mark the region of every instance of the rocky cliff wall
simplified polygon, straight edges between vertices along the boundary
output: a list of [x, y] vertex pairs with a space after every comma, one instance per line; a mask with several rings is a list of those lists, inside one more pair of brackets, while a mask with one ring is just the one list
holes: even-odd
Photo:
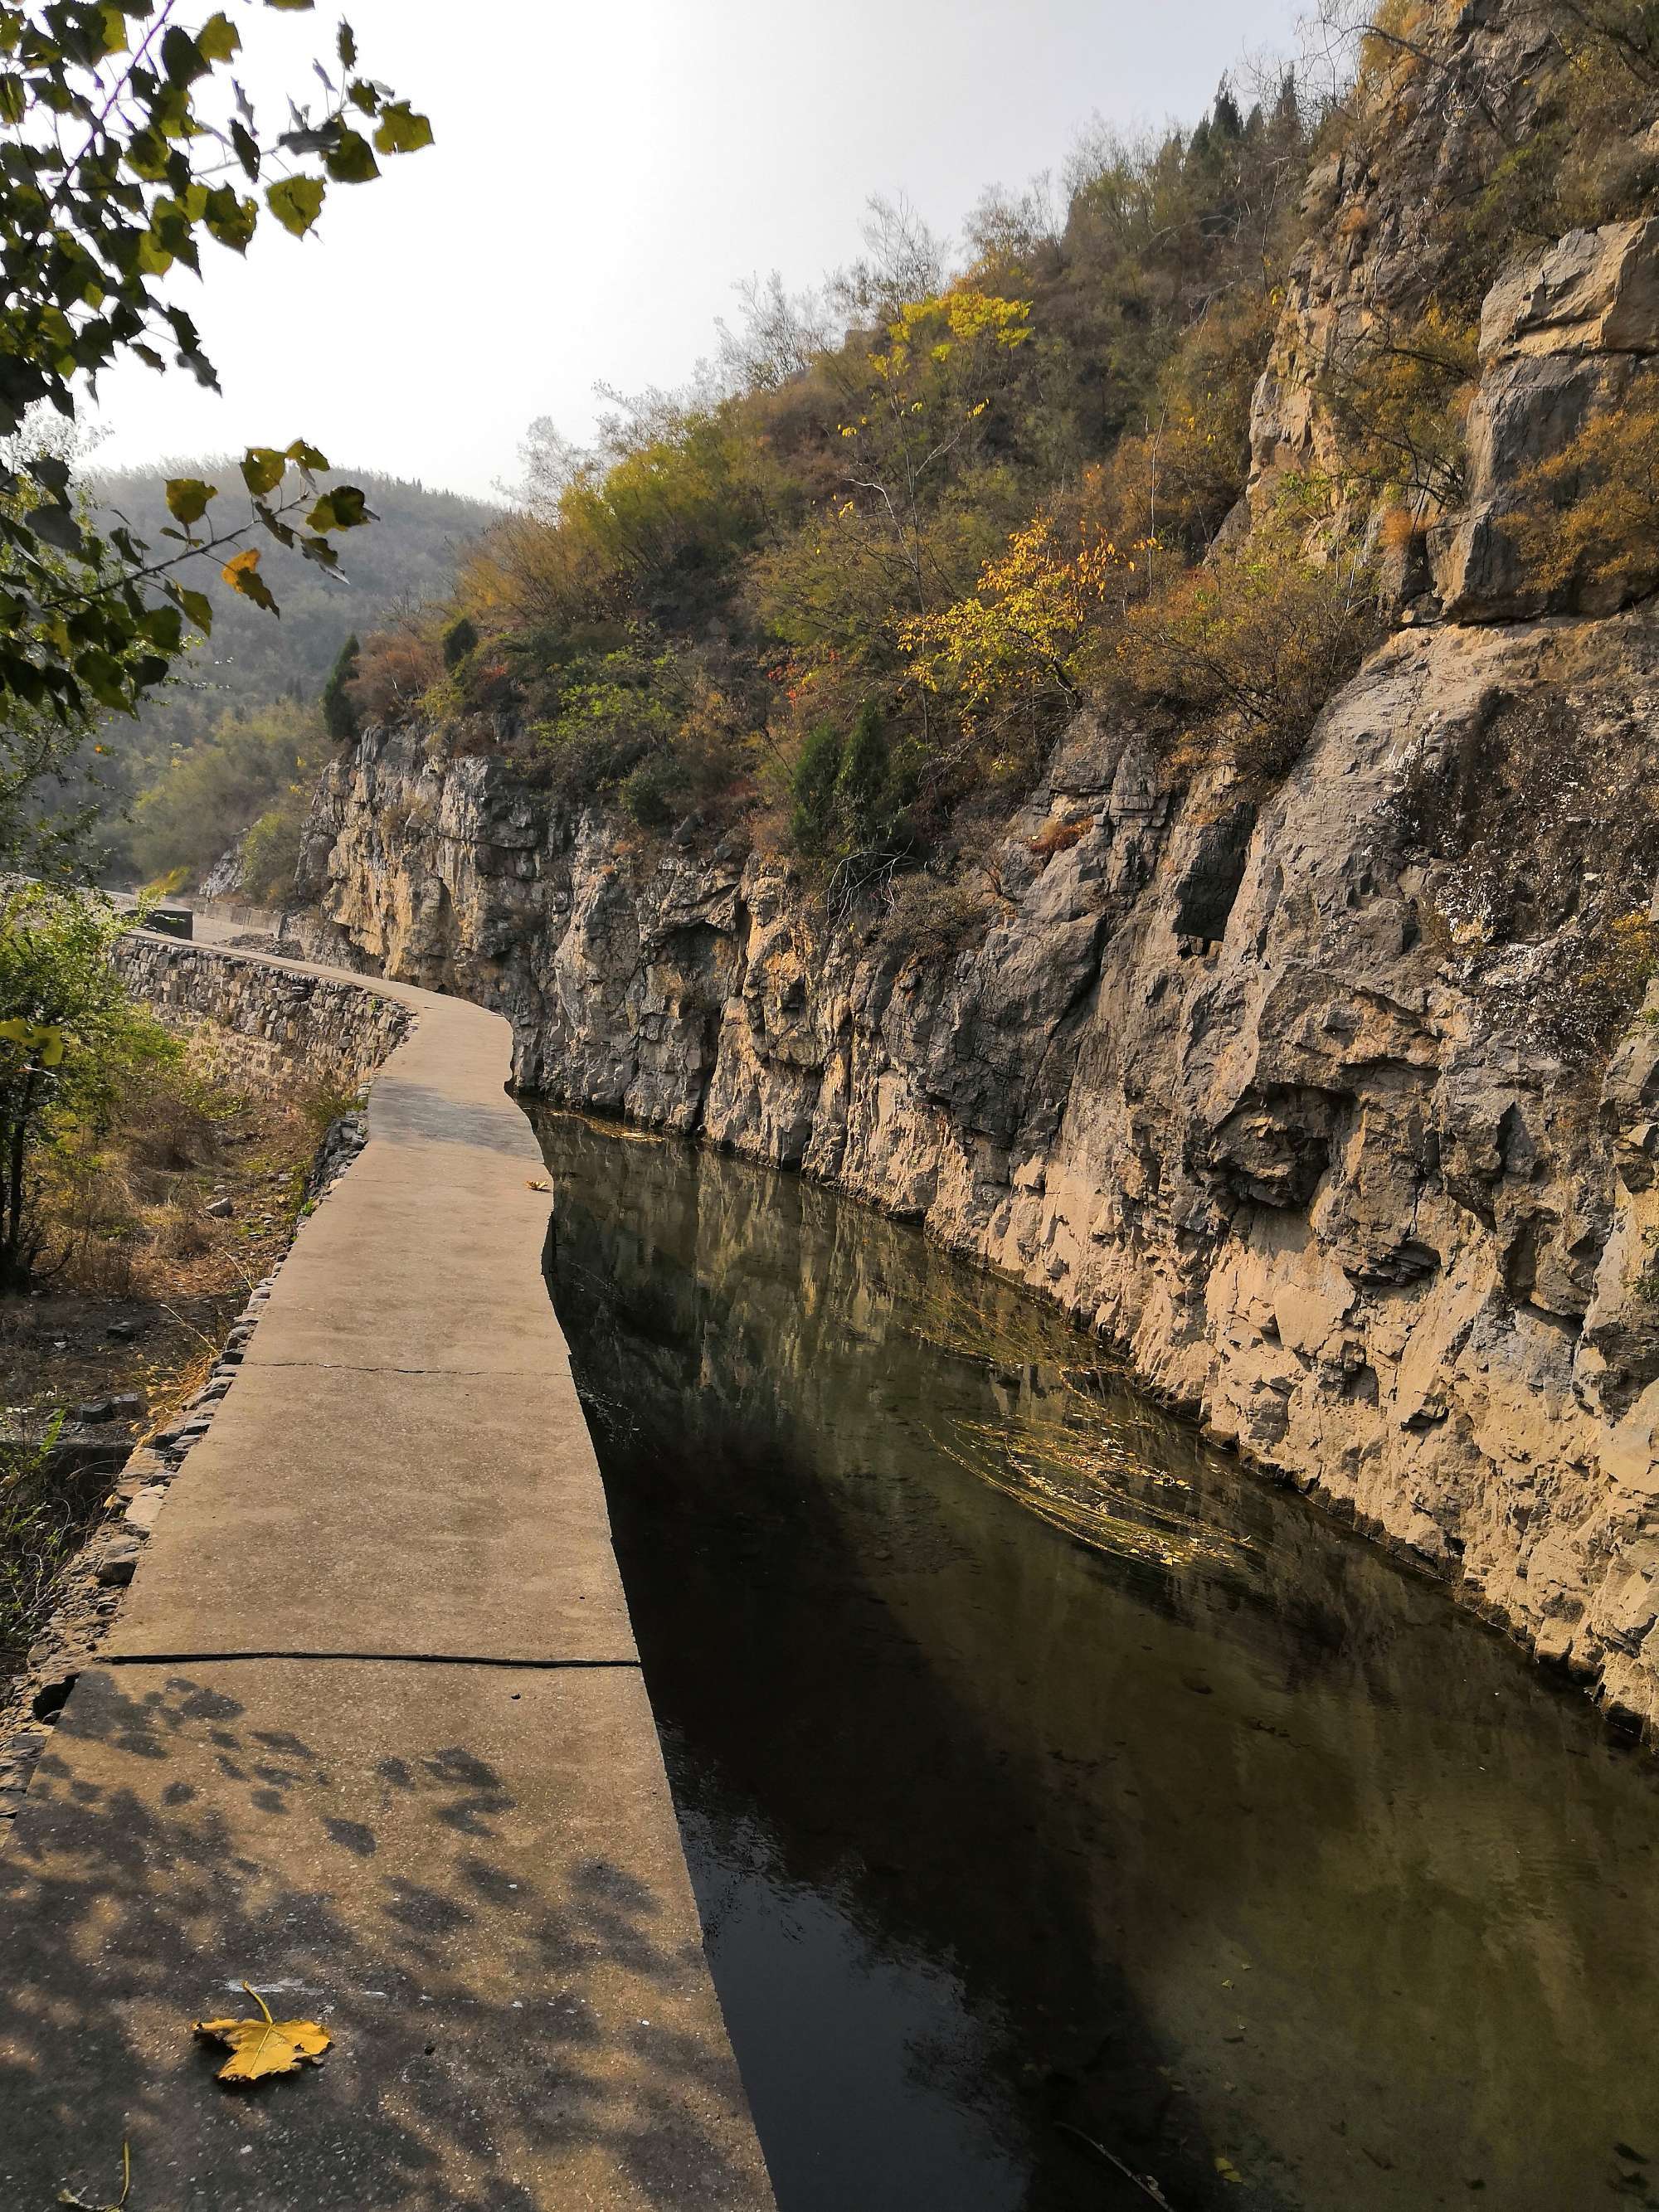
[[118, 941], [115, 957], [131, 988], [171, 1024], [209, 1022], [221, 1033], [222, 1049], [239, 1080], [252, 1088], [277, 1094], [291, 1091], [296, 1072], [345, 1094], [358, 1091], [405, 1034], [412, 1018], [406, 1008], [373, 991], [236, 957], [210, 947], [134, 933]]
[[1620, 918], [1647, 908], [1659, 867], [1650, 765], [1659, 678], [1659, 617], [1641, 609], [1607, 620], [1426, 629], [1399, 636], [1335, 702], [1286, 787], [1256, 806], [1204, 780], [1180, 792], [1133, 732], [1079, 722], [999, 856], [1002, 896], [971, 944], [940, 952], [902, 912], [831, 928], [784, 865], [732, 842], [715, 854], [629, 853], [602, 815], [561, 820], [483, 759], [433, 766], [417, 738], [374, 734], [329, 781], [314, 824], [329, 917], [312, 934], [366, 965], [484, 1000], [514, 1021], [516, 1080], [561, 1101], [632, 1115], [830, 1180], [1030, 1283], [1126, 1347], [1146, 1380], [1202, 1413], [1215, 1431], [1460, 1579], [1468, 1593], [1644, 1718], [1659, 1717], [1659, 1027], [1620, 1006]]
[[[1434, 514], [1393, 580], [1396, 630], [1328, 708], [1301, 762], [1277, 790], [1250, 787], [1218, 765], [1182, 769], [1106, 702], [1072, 726], [976, 890], [909, 885], [891, 907], [838, 912], [744, 835], [650, 847], [599, 811], [562, 812], [495, 756], [455, 754], [441, 730], [373, 731], [323, 780], [301, 870], [317, 908], [301, 936], [319, 955], [479, 998], [511, 1017], [519, 1083], [568, 1103], [631, 1115], [826, 1179], [1030, 1284], [1122, 1346], [1141, 1375], [1257, 1461], [1350, 1510], [1632, 1716], [1659, 1724], [1659, 1014], [1648, 917], [1659, 874], [1659, 610], [1540, 595], [1520, 571], [1502, 522], [1518, 472], [1627, 394], [1659, 349], [1659, 226], [1638, 221], [1575, 234], [1504, 271], [1486, 304], [1463, 506]], [[1297, 264], [1254, 416], [1252, 506], [1271, 505], [1279, 473], [1321, 461], [1322, 371], [1358, 318], [1407, 312], [1429, 277], [1415, 213], [1456, 152], [1458, 121], [1504, 88], [1523, 128], [1531, 11], [1482, 0], [1457, 13], [1437, 75], [1401, 73], [1398, 127], [1314, 179], [1315, 235]]]

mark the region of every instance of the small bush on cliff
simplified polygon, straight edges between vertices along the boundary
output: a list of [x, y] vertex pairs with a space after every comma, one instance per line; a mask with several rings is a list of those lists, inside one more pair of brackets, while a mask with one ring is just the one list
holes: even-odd
[[1338, 353], [1320, 383], [1337, 434], [1340, 454], [1340, 482], [1332, 488], [1346, 497], [1402, 500], [1414, 514], [1456, 505], [1463, 493], [1466, 421], [1478, 377], [1477, 331], [1474, 323], [1431, 301], [1418, 316], [1404, 323], [1382, 314]]
[[1642, 596], [1659, 585], [1659, 399], [1595, 416], [1557, 455], [1529, 467], [1516, 481], [1517, 509], [1504, 523], [1529, 575], [1551, 596], [1571, 591], [1592, 593], [1608, 602]]
[[1351, 558], [1310, 559], [1285, 538], [1270, 532], [1181, 579], [1130, 610], [1107, 646], [1109, 677], [1146, 708], [1178, 717], [1188, 738], [1196, 722], [1207, 725], [1204, 736], [1250, 775], [1273, 779], [1285, 773], [1298, 757], [1324, 704], [1349, 679], [1381, 631], [1370, 572]]
[[1638, 910], [1609, 920], [1588, 933], [1579, 964], [1573, 972], [1566, 1005], [1557, 1012], [1556, 1024], [1565, 1043], [1581, 1043], [1604, 1057], [1637, 1018], [1650, 984], [1659, 971], [1659, 933], [1645, 911]]
[[922, 872], [901, 877], [894, 884], [883, 939], [887, 948], [905, 965], [952, 958], [979, 940], [995, 918], [997, 903], [987, 878], [970, 870], [948, 880]]
[[650, 757], [671, 749], [684, 708], [679, 670], [672, 655], [652, 649], [651, 641], [637, 635], [616, 651], [575, 660], [546, 687], [555, 711], [530, 726], [526, 738], [552, 788], [576, 804], [617, 790]]
[[241, 847], [242, 882], [245, 891], [256, 902], [276, 902], [291, 898], [301, 851], [303, 830], [308, 803], [308, 792], [297, 787], [279, 805], [264, 811], [248, 830]]
[[422, 619], [413, 617], [386, 629], [373, 632], [362, 641], [355, 672], [345, 687], [357, 719], [395, 724], [408, 720], [417, 712], [425, 696], [445, 674], [441, 649]]

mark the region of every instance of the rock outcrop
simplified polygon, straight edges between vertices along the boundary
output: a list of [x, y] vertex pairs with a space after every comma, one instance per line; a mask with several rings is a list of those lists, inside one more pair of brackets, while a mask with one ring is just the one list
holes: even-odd
[[[890, 907], [829, 915], [787, 866], [738, 834], [647, 846], [599, 811], [562, 811], [498, 756], [453, 750], [442, 731], [372, 731], [323, 779], [307, 838], [308, 950], [485, 1000], [513, 1020], [517, 1082], [558, 1099], [680, 1131], [836, 1183], [1059, 1300], [1224, 1438], [1455, 1578], [1462, 1593], [1644, 1723], [1659, 1724], [1659, 1020], [1649, 916], [1659, 874], [1659, 609], [1543, 602], [1518, 570], [1501, 521], [1516, 471], [1626, 395], [1659, 351], [1659, 224], [1574, 234], [1505, 271], [1486, 302], [1465, 507], [1436, 521], [1410, 617], [1328, 706], [1302, 760], [1277, 791], [1248, 787], [1219, 765], [1183, 773], [1107, 706], [1075, 721], [975, 894], [908, 885]], [[1401, 74], [1401, 125], [1376, 161], [1322, 171], [1278, 339], [1255, 398], [1254, 502], [1324, 449], [1321, 369], [1353, 318], [1406, 310], [1423, 294], [1420, 197], [1457, 167], [1460, 121], [1500, 82], [1524, 106], [1529, 14], [1481, 2], [1458, 15], [1448, 70], [1435, 88]]]
[[433, 765], [417, 739], [375, 732], [326, 781], [312, 828], [326, 915], [316, 948], [488, 1001], [513, 1019], [520, 1085], [820, 1176], [1029, 1282], [1127, 1348], [1141, 1373], [1247, 1450], [1462, 1580], [1467, 1590], [1644, 1718], [1659, 1714], [1659, 1026], [1638, 1020], [1609, 1056], [1601, 969], [1620, 961], [1619, 920], [1645, 910], [1659, 866], [1650, 764], [1659, 702], [1659, 617], [1639, 609], [1602, 622], [1433, 628], [1399, 636], [1338, 699], [1286, 787], [1255, 809], [1214, 778], [1179, 792], [1133, 732], [1079, 722], [998, 856], [1001, 897], [961, 950], [935, 952], [902, 910], [830, 930], [784, 866], [733, 841], [714, 854], [629, 854], [602, 813], [563, 819], [486, 758]]

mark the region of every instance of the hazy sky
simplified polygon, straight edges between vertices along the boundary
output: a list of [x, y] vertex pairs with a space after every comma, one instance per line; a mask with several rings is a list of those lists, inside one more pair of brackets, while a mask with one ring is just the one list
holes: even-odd
[[[102, 386], [106, 465], [306, 436], [336, 461], [483, 494], [515, 471], [516, 446], [528, 421], [544, 413], [579, 438], [592, 422], [596, 380], [629, 389], [680, 383], [715, 343], [714, 318], [735, 311], [734, 283], [777, 267], [796, 289], [857, 253], [865, 199], [902, 191], [936, 228], [953, 234], [986, 185], [1018, 185], [1063, 158], [1092, 115], [1124, 126], [1194, 118], [1242, 54], [1287, 48], [1299, 0], [642, 0], [607, 7], [538, 0], [357, 0], [349, 9], [366, 68], [432, 115], [438, 143], [366, 187], [334, 191], [318, 235], [301, 242], [264, 228], [246, 263], [204, 241], [204, 283], [182, 285], [225, 386], [218, 399], [183, 374], [124, 369]], [[300, 86], [336, 11], [325, 3], [312, 15], [241, 8], [251, 86]]]

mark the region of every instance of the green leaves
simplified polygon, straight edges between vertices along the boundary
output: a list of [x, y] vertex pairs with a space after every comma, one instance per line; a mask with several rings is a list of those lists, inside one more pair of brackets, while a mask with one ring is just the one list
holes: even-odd
[[64, 1035], [61, 1026], [33, 1023], [26, 1018], [15, 1018], [0, 1021], [0, 1039], [20, 1046], [44, 1068], [54, 1068], [62, 1064], [65, 1052]]
[[288, 456], [275, 448], [250, 447], [245, 454], [240, 465], [241, 473], [249, 493], [256, 498], [262, 498], [282, 483], [288, 467]]
[[168, 480], [166, 488], [166, 499], [170, 514], [188, 530], [204, 515], [209, 504], [216, 495], [216, 488], [199, 479], [185, 477]]
[[222, 244], [240, 253], [245, 252], [257, 228], [258, 216], [257, 201], [251, 198], [243, 198], [229, 186], [222, 186], [208, 193], [202, 218], [210, 235]]
[[380, 167], [367, 139], [354, 130], [343, 129], [335, 146], [325, 155], [325, 165], [331, 178], [338, 182], [354, 184], [369, 181], [380, 175]]
[[213, 623], [213, 611], [211, 601], [203, 592], [169, 582], [166, 587], [171, 597], [186, 617], [205, 636], [210, 635]]
[[28, 526], [37, 537], [49, 544], [70, 554], [80, 554], [84, 543], [83, 535], [77, 519], [67, 503], [52, 503], [33, 509], [27, 517]]
[[174, 26], [167, 30], [161, 43], [161, 65], [169, 82], [175, 85], [186, 85], [207, 72], [210, 64], [197, 41], [180, 27]]
[[373, 142], [377, 150], [388, 155], [417, 152], [434, 142], [429, 118], [413, 111], [406, 101], [386, 102], [380, 110], [380, 121]]
[[325, 186], [321, 179], [305, 176], [295, 176], [284, 179], [267, 190], [266, 199], [271, 212], [288, 231], [296, 236], [304, 236], [315, 223], [320, 213], [325, 196]]
[[[31, 410], [45, 406], [73, 422], [84, 380], [131, 357], [164, 373], [181, 367], [209, 387], [217, 380], [191, 319], [168, 297], [167, 280], [181, 267], [199, 273], [202, 238], [242, 254], [266, 220], [299, 238], [317, 226], [331, 185], [373, 182], [384, 157], [430, 143], [430, 123], [361, 68], [357, 41], [347, 24], [322, 46], [309, 105], [289, 102], [283, 125], [264, 131], [234, 70], [244, 43], [233, 0], [202, 0], [200, 27], [188, 29], [171, 0], [0, 0], [0, 440], [15, 437]], [[240, 461], [241, 483], [253, 505], [228, 523], [207, 520], [216, 486], [180, 477], [167, 491], [174, 550], [157, 557], [123, 525], [101, 535], [89, 529], [62, 475], [0, 466], [0, 723], [18, 705], [69, 721], [91, 702], [125, 709], [167, 673], [188, 622], [204, 630], [212, 617], [207, 596], [177, 583], [171, 568], [205, 550], [222, 556], [228, 587], [274, 611], [275, 601], [244, 538], [263, 529], [325, 567], [338, 559], [328, 537], [372, 520], [361, 494], [347, 486], [280, 503], [287, 465], [313, 472], [327, 465], [317, 449], [300, 440], [289, 447], [252, 447]], [[304, 12], [313, 0], [263, 0], [278, 12]]]
[[366, 495], [356, 486], [338, 485], [318, 501], [307, 519], [309, 528], [322, 532], [360, 527], [374, 519], [366, 506]]
[[216, 65], [229, 61], [240, 49], [241, 42], [240, 34], [228, 16], [221, 12], [214, 15], [197, 33], [196, 43], [200, 52], [209, 65]]

